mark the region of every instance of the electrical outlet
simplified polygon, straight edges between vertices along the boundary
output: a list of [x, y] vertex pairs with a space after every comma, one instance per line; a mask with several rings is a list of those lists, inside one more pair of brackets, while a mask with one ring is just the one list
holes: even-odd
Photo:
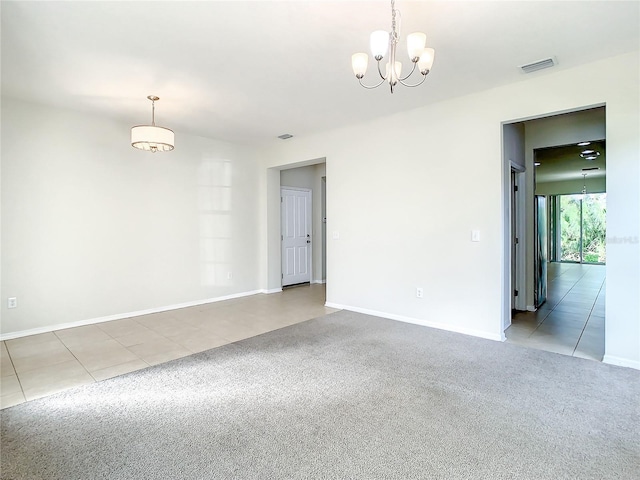
[[423, 288], [418, 287], [417, 289], [416, 287], [416, 297], [419, 298], [423, 298]]
[[8, 308], [17, 308], [17, 298], [15, 297], [12, 297], [8, 298]]
[[227, 275], [227, 279], [229, 279], [229, 280], [233, 278], [233, 274], [232, 272], [228, 272]]

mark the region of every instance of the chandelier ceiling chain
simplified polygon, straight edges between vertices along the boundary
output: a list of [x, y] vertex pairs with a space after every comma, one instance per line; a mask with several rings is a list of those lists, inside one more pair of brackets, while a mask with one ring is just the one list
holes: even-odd
[[395, 0], [391, 0], [392, 22], [392, 31], [391, 35], [392, 35], [391, 41], [396, 44], [398, 43], [398, 37], [399, 35], [397, 29], [396, 17], [397, 11], [395, 7]]
[[152, 103], [152, 120], [151, 125], [141, 125], [132, 127], [131, 132], [131, 145], [136, 148], [154, 153], [160, 151], [170, 151], [174, 149], [174, 132], [167, 128], [156, 126], [155, 121], [155, 103], [160, 98], [152, 94], [147, 97]]
[[[423, 83], [432, 67], [436, 51], [432, 48], [426, 48], [426, 35], [418, 31], [407, 36], [407, 46], [409, 57], [413, 65], [411, 71], [405, 76], [401, 77], [402, 63], [396, 60], [396, 51], [399, 41], [401, 13], [395, 7], [395, 0], [391, 0], [391, 11], [392, 17], [391, 32], [381, 31], [376, 31], [371, 34], [370, 40], [372, 55], [377, 63], [378, 74], [381, 79], [379, 83], [372, 85], [365, 85], [362, 80], [366, 72], [368, 64], [368, 56], [365, 52], [352, 55], [352, 69], [361, 86], [368, 89], [376, 88], [386, 82], [390, 84], [391, 94], [398, 83], [408, 87], [415, 87]], [[411, 84], [404, 82], [415, 72], [416, 66], [423, 77], [418, 83]], [[385, 67], [385, 73], [382, 74], [381, 61], [389, 50], [389, 60]]]

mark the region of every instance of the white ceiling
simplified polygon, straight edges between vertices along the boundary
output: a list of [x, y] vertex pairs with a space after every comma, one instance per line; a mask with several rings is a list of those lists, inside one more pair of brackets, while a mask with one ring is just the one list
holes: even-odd
[[[424, 31], [437, 56], [432, 71], [424, 85], [415, 89], [399, 88], [392, 96], [384, 86], [372, 91], [359, 87], [350, 67], [350, 54], [368, 49], [368, 35], [373, 29], [390, 29], [390, 4], [385, 1], [244, 1], [158, 2], [150, 1], [2, 2], [2, 95], [90, 112], [131, 124], [147, 123], [150, 119], [149, 93], [161, 97], [156, 107], [156, 123], [174, 129], [178, 141], [182, 132], [248, 144], [263, 144], [284, 133], [303, 135], [414, 108], [443, 99], [526, 79], [517, 66], [554, 55], [560, 63], [555, 69], [568, 68], [605, 57], [637, 50], [640, 44], [640, 1], [428, 1], [412, 2], [396, 0], [402, 15], [402, 38], [414, 31]], [[405, 45], [400, 43], [400, 56], [406, 57]], [[547, 75], [549, 69], [529, 75]]]

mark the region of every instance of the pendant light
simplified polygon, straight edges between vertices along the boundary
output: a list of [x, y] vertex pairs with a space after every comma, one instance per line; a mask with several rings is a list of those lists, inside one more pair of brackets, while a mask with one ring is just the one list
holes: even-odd
[[155, 125], [155, 102], [160, 98], [156, 96], [150, 95], [147, 97], [152, 103], [152, 121], [151, 125], [140, 125], [132, 127], [131, 132], [131, 145], [136, 148], [154, 153], [158, 151], [170, 151], [174, 149], [174, 132], [169, 129]]

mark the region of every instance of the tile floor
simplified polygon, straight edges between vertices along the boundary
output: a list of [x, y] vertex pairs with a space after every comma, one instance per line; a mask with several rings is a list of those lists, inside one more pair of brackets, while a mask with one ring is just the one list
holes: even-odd
[[325, 289], [324, 284], [289, 288], [282, 293], [266, 295], [262, 294], [160, 313], [39, 334], [0, 342], [1, 350], [0, 408], [4, 408], [85, 384], [99, 381], [277, 329], [336, 311], [325, 306]]
[[548, 263], [548, 284], [547, 301], [535, 312], [523, 312], [515, 314], [512, 319], [512, 325], [505, 331], [507, 342], [573, 356], [601, 361], [604, 355], [605, 287], [605, 265], [586, 265], [562, 263]]

